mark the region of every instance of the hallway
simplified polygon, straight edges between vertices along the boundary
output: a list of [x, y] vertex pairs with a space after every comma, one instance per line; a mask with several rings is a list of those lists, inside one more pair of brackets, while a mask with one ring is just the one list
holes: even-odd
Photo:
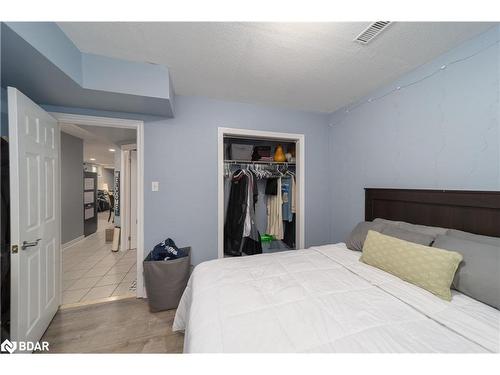
[[63, 292], [62, 305], [100, 301], [110, 297], [133, 297], [137, 294], [135, 288], [136, 282], [136, 250], [111, 252], [112, 242], [105, 243], [105, 229], [113, 228], [113, 224], [107, 222], [108, 212], [100, 212], [98, 218], [98, 231], [63, 251], [63, 269], [62, 284]]

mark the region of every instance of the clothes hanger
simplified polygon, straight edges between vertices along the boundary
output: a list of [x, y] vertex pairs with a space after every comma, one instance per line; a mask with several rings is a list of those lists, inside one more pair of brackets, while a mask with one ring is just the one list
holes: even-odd
[[253, 167], [255, 176], [259, 179], [261, 178], [260, 170], [260, 166], [254, 164]]
[[291, 176], [295, 176], [295, 173], [289, 169], [288, 170], [288, 165], [287, 167], [286, 174], [290, 175]]
[[266, 178], [268, 174], [268, 172], [265, 167], [266, 166], [260, 165], [259, 166], [259, 171], [261, 180], [262, 178]]
[[280, 165], [277, 165], [277, 170], [279, 174], [279, 177], [285, 176], [284, 175], [280, 169]]
[[240, 170], [235, 171], [233, 175], [233, 179], [236, 178], [236, 179], [240, 177], [242, 173], [243, 174], [244, 174], [244, 170], [242, 169], [238, 169]]

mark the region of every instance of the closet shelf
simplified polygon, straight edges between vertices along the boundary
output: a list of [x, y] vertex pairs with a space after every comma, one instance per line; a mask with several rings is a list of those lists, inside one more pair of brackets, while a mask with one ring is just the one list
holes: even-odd
[[265, 161], [257, 161], [239, 160], [224, 160], [224, 163], [235, 164], [254, 164], [273, 165], [296, 165], [296, 162], [285, 162]]

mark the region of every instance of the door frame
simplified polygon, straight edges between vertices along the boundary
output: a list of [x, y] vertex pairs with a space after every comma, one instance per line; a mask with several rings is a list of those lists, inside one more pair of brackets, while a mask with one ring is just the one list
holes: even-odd
[[218, 127], [218, 258], [224, 258], [224, 174], [224, 137], [228, 136], [233, 137], [249, 138], [286, 141], [296, 143], [296, 185], [298, 189], [297, 199], [298, 201], [298, 211], [296, 214], [296, 238], [297, 248], [301, 249], [305, 247], [305, 152], [305, 134], [274, 132], [236, 128]]
[[[48, 112], [60, 123], [67, 123], [79, 125], [136, 129], [137, 159], [137, 260], [136, 265], [137, 279], [137, 286], [136, 288], [137, 298], [146, 298], [144, 285], [143, 272], [144, 246], [144, 153], [144, 122], [141, 120], [135, 120], [116, 118], [82, 115], [57, 112]], [[120, 214], [120, 223], [123, 218]]]
[[[120, 204], [120, 225], [123, 219], [128, 223], [130, 223], [131, 219], [130, 215], [131, 209], [131, 202], [129, 199], [130, 191], [130, 187], [128, 186], [128, 182], [130, 171], [128, 163], [125, 159], [125, 157], [129, 157], [130, 150], [137, 150], [137, 144], [133, 144], [129, 144], [123, 145], [120, 148], [121, 157], [120, 162], [121, 166], [120, 173], [120, 177], [121, 181], [120, 186], [120, 198], [123, 199], [123, 204]], [[131, 232], [131, 228], [127, 225], [125, 225], [125, 229], [120, 232], [120, 249], [123, 251], [127, 250], [128, 246], [128, 238]]]

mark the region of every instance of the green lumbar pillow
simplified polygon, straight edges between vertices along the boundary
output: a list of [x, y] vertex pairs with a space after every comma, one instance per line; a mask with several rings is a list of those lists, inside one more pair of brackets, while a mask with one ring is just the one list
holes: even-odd
[[449, 251], [437, 248], [430, 247], [406, 241], [389, 236], [370, 230], [364, 243], [362, 256], [360, 260], [365, 263], [383, 270], [424, 289], [447, 301], [451, 301], [451, 293], [450, 288], [454, 278], [455, 273], [462, 259], [462, 255], [454, 251]]

